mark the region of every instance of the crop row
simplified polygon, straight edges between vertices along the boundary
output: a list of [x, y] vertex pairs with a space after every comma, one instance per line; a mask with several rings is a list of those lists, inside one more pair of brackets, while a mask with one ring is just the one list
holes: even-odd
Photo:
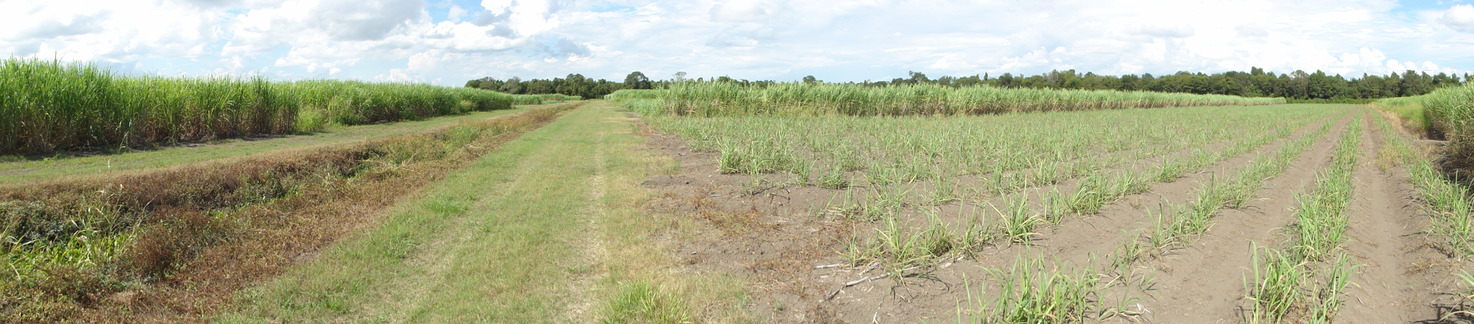
[[[793, 184], [846, 189], [824, 214], [859, 216], [861, 220], [877, 222], [873, 231], [856, 233], [841, 252], [855, 266], [882, 265], [894, 277], [934, 267], [938, 261], [1002, 241], [1027, 242], [1039, 235], [1035, 229], [1073, 215], [1090, 216], [1123, 197], [1147, 191], [1153, 182], [1169, 182], [1286, 137], [1305, 125], [1343, 109], [1318, 107], [1215, 107], [1115, 110], [1062, 113], [977, 116], [873, 118], [824, 113], [819, 117], [751, 114], [713, 115], [699, 119], [667, 112], [658, 90], [614, 95], [663, 131], [688, 139], [696, 149], [719, 153], [718, 172], [743, 174], [790, 173], [796, 176]], [[1113, 268], [1077, 268], [1071, 269], [1036, 258], [1020, 257], [1012, 267], [991, 270], [1000, 290], [982, 291], [987, 297], [971, 298], [976, 304], [974, 315], [996, 322], [1057, 321], [1126, 313], [1122, 307], [1100, 308], [1101, 288], [1131, 280], [1117, 260], [1111, 260]], [[1276, 176], [1335, 123], [1326, 121], [1309, 134], [1288, 142], [1279, 151], [1260, 156], [1227, 179], [1209, 179], [1194, 200], [1164, 217], [1160, 227], [1176, 229], [1178, 243], [1200, 232], [1189, 224], [1205, 226], [1217, 208], [1242, 206], [1267, 179]], [[1115, 258], [1129, 263], [1146, 250], [1135, 237]], [[917, 207], [959, 201], [958, 215], [941, 214], [942, 209]]]
[[[1175, 234], [1154, 237], [1177, 242], [1163, 244], [1166, 249], [1203, 232], [1218, 208], [1243, 206], [1266, 181], [1280, 173], [1335, 123], [1323, 118], [1344, 109], [1320, 106], [1212, 107], [1083, 111], [1064, 113], [885, 118], [844, 116], [834, 113], [765, 116], [758, 114], [677, 116], [664, 110], [660, 91], [618, 93], [613, 97], [640, 112], [657, 128], [686, 139], [699, 150], [719, 153], [717, 172], [742, 174], [791, 173], [794, 185], [844, 189], [824, 214], [849, 215], [877, 223], [873, 231], [858, 232], [840, 252], [856, 266], [883, 265], [892, 277], [927, 269], [946, 257], [969, 253], [979, 246], [1009, 241], [1026, 242], [1039, 235], [1035, 229], [1070, 215], [1090, 216], [1123, 197], [1147, 191], [1154, 182], [1169, 182], [1286, 137], [1314, 121], [1325, 121], [1277, 150], [1259, 156], [1228, 178], [1209, 178], [1193, 199], [1163, 214], [1157, 225]], [[1071, 271], [1036, 258], [1021, 257], [1013, 267], [991, 271], [1003, 290], [986, 291], [990, 298], [975, 299], [978, 317], [1001, 322], [1054, 321], [1123, 312], [1121, 308], [1099, 308], [1101, 288], [1129, 280], [1119, 264], [1134, 262], [1154, 236], [1144, 234], [1145, 242], [1134, 238], [1109, 261], [1114, 268], [1077, 268]], [[920, 208], [958, 201], [958, 208]]]
[[724, 82], [680, 82], [663, 90], [610, 94], [614, 100], [657, 99], [659, 104], [640, 106], [641, 112], [650, 115], [711, 116], [769, 115], [828, 116], [833, 115], [881, 116], [985, 114], [1025, 112], [1204, 106], [1285, 104], [1283, 98], [1249, 98], [1236, 96], [1102, 90], [1009, 89], [983, 86], [957, 88], [925, 84], [878, 87], [850, 84], [825, 84], [781, 83], [763, 87], [750, 87]]
[[0, 117], [0, 154], [39, 153], [83, 149], [129, 147], [155, 144], [316, 131], [332, 125], [352, 125], [508, 108], [515, 104], [537, 104], [549, 98], [535, 96], [519, 96], [472, 89], [413, 84], [368, 83], [351, 81], [329, 81], [269, 82], [260, 77], [246, 78], [220, 76], [197, 78], [139, 76], [122, 76], [94, 65], [12, 58], [0, 61]]
[[[1330, 166], [1318, 175], [1311, 191], [1295, 196], [1298, 206], [1294, 211], [1296, 222], [1288, 231], [1291, 237], [1290, 245], [1280, 249], [1261, 249], [1254, 247], [1253, 277], [1246, 284], [1253, 306], [1252, 319], [1280, 323], [1293, 314], [1299, 320], [1320, 323], [1331, 322], [1342, 305], [1342, 293], [1348, 285], [1351, 266], [1346, 255], [1341, 250], [1349, 220], [1346, 213], [1352, 194], [1352, 174], [1358, 160], [1362, 123], [1354, 122], [1335, 147]], [[1333, 259], [1335, 264], [1326, 264]]]
[[[1134, 264], [1148, 258], [1162, 255], [1166, 250], [1184, 246], [1191, 237], [1205, 233], [1220, 208], [1241, 208], [1266, 181], [1279, 175], [1299, 156], [1329, 130], [1332, 123], [1326, 122], [1310, 133], [1287, 142], [1276, 151], [1261, 155], [1224, 178], [1210, 178], [1194, 191], [1189, 200], [1163, 207], [1155, 222], [1139, 237], [1129, 239], [1114, 252], [1104, 257], [1105, 264], [1097, 264], [1093, 261], [1084, 265], [1068, 266], [1036, 256], [1022, 256], [1010, 267], [990, 270], [991, 276], [1001, 284], [994, 295], [985, 289], [979, 290], [979, 297], [969, 297], [976, 308], [972, 313], [986, 321], [1001, 322], [1023, 322], [1056, 321], [1063, 318], [1073, 322], [1092, 317], [1102, 319], [1114, 316], [1142, 315], [1125, 306], [1135, 300], [1129, 292], [1119, 296], [1118, 305], [1106, 306], [1103, 290], [1114, 285], [1135, 285], [1144, 290], [1152, 286], [1152, 278], [1134, 276]], [[1010, 207], [1010, 214], [1022, 213]]]
[[1048, 170], [1068, 161], [1098, 159], [1114, 152], [1128, 151], [1122, 158], [1143, 158], [1245, 136], [1245, 125], [1251, 133], [1286, 125], [1323, 112], [1315, 109], [1299, 109], [1200, 107], [1177, 110], [1120, 110], [1041, 115], [1032, 114], [961, 117], [913, 117], [901, 118], [752, 116], [707, 118], [649, 118], [656, 128], [689, 140], [696, 149], [720, 153], [719, 166], [722, 173], [763, 173], [786, 172], [817, 177], [845, 177], [864, 170], [867, 179], [885, 175], [907, 180], [927, 180], [942, 176], [997, 175], [1003, 184], [1020, 182], [1007, 172], [1021, 170]]
[[[1020, 218], [1017, 207], [1011, 207], [1001, 224], [1010, 238], [1017, 242], [1033, 234], [1033, 228], [1043, 223], [1057, 223], [1066, 215], [1092, 215], [1106, 205], [1128, 195], [1144, 192], [1151, 182], [1173, 182], [1188, 173], [1197, 171], [1258, 148], [1276, 140], [1286, 137], [1305, 123], [1297, 123], [1260, 136], [1246, 138], [1216, 151], [1201, 150], [1182, 156], [1172, 156], [1159, 162], [1156, 167], [1121, 171], [1097, 170], [1080, 178], [1073, 192], [1062, 193], [1056, 190], [1036, 192], [1042, 201], [1040, 209], [1029, 214], [1038, 219]], [[1271, 176], [1284, 168], [1290, 158], [1308, 144], [1313, 136], [1300, 138], [1276, 155], [1258, 158], [1229, 181], [1211, 179], [1188, 206], [1170, 209], [1183, 214], [1171, 216], [1170, 227], [1184, 233], [1206, 221], [1201, 217], [1211, 217], [1212, 210], [1225, 206], [1236, 206], [1244, 202], [1265, 176]], [[1026, 195], [1018, 195], [1010, 206], [1023, 205]], [[1324, 133], [1331, 123], [1322, 123], [1316, 133]]]
[[[1166, 250], [1185, 246], [1195, 236], [1205, 233], [1212, 225], [1213, 219], [1221, 208], [1240, 208], [1253, 197], [1254, 192], [1263, 186], [1264, 182], [1279, 175], [1290, 166], [1291, 162], [1330, 130], [1332, 123], [1326, 123], [1312, 133], [1289, 142], [1274, 153], [1259, 156], [1227, 177], [1210, 179], [1202, 183], [1189, 200], [1164, 206], [1157, 213], [1154, 226], [1138, 240], [1129, 241], [1120, 251], [1128, 251], [1119, 257], [1138, 258], [1144, 255], [1160, 255]], [[1135, 262], [1127, 260], [1122, 263]]]
[[[719, 153], [718, 172], [748, 174], [791, 173], [791, 182], [779, 184], [844, 189], [823, 213], [879, 222], [876, 231], [855, 236], [842, 253], [854, 263], [880, 262], [893, 271], [926, 266], [927, 260], [998, 240], [1028, 241], [1039, 225], [1056, 222], [1068, 215], [1090, 215], [1122, 197], [1145, 191], [1152, 182], [1167, 182], [1272, 142], [1335, 110], [1234, 107], [1198, 107], [1192, 108], [1095, 111], [1048, 114], [900, 118], [771, 116], [689, 118], [647, 117], [658, 128], [690, 140], [697, 149]], [[913, 207], [958, 202], [974, 211], [969, 215], [940, 215]], [[1077, 178], [1072, 188], [1048, 190], [1049, 186]], [[986, 200], [1007, 195], [990, 213]], [[1027, 193], [1014, 193], [1030, 187], [1044, 187]]]

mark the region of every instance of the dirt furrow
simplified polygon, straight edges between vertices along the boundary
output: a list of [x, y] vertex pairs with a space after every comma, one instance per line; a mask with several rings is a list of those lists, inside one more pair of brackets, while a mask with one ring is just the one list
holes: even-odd
[[1436, 298], [1437, 284], [1444, 278], [1426, 270], [1429, 265], [1446, 258], [1429, 247], [1425, 230], [1429, 226], [1428, 217], [1416, 204], [1416, 190], [1410, 186], [1407, 173], [1400, 167], [1385, 162], [1379, 167], [1378, 151], [1384, 145], [1382, 132], [1368, 118], [1382, 118], [1373, 114], [1362, 119], [1366, 130], [1361, 147], [1362, 156], [1353, 176], [1354, 189], [1349, 212], [1348, 241], [1343, 244], [1356, 267], [1351, 279], [1354, 284], [1347, 289], [1347, 306], [1336, 319], [1346, 323], [1400, 323], [1437, 320], [1440, 311], [1429, 302]]
[[[846, 322], [905, 322], [917, 320], [932, 321], [954, 319], [956, 314], [933, 314], [918, 310], [956, 309], [959, 302], [968, 298], [967, 285], [975, 290], [990, 277], [986, 269], [1006, 267], [1021, 256], [1041, 256], [1067, 264], [1086, 266], [1109, 264], [1102, 258], [1126, 240], [1134, 239], [1141, 230], [1153, 225], [1153, 220], [1146, 216], [1146, 210], [1170, 203], [1185, 201], [1202, 182], [1214, 176], [1223, 177], [1244, 166], [1262, 153], [1272, 153], [1295, 138], [1307, 136], [1322, 124], [1313, 122], [1292, 135], [1217, 163], [1202, 171], [1196, 172], [1170, 183], [1155, 183], [1146, 193], [1127, 196], [1109, 205], [1096, 215], [1081, 217], [1066, 217], [1064, 222], [1041, 231], [1042, 235], [1030, 245], [1007, 245], [990, 247], [978, 252], [973, 260], [959, 260], [916, 278], [905, 278], [899, 281], [887, 278], [845, 289], [831, 301], [839, 317]], [[1317, 165], [1329, 160], [1330, 150], [1334, 143], [1334, 137], [1322, 137], [1314, 147], [1318, 153], [1302, 155], [1302, 162]], [[845, 270], [814, 269], [814, 277], [826, 276], [830, 287], [838, 287], [841, 283], [865, 277]], [[1335, 113], [1323, 123], [1333, 123], [1331, 134], [1344, 132], [1351, 119], [1348, 113]], [[1059, 185], [1061, 192], [1071, 192], [1074, 186], [1073, 182]], [[1314, 168], [1305, 172], [1306, 183], [1313, 177]], [[1316, 160], [1305, 160], [1306, 156], [1316, 156]], [[1230, 301], [1242, 295], [1229, 296]], [[1263, 189], [1257, 197], [1265, 197]], [[1232, 282], [1239, 283], [1236, 276]]]
[[[1170, 158], [1188, 156], [1195, 152], [1203, 150], [1215, 151], [1230, 147], [1248, 138], [1254, 138], [1274, 133], [1288, 127], [1295, 127], [1296, 133], [1301, 133], [1309, 129], [1313, 129], [1329, 117], [1323, 115], [1317, 116], [1313, 115], [1289, 122], [1282, 126], [1268, 129], [1234, 138], [1210, 142], [1197, 147], [1191, 147], [1182, 143], [1171, 143], [1148, 147], [1140, 147], [1117, 151], [1107, 151], [1080, 157], [1054, 162], [1058, 165], [1088, 165], [1092, 162], [1101, 161], [1110, 161], [1105, 164], [1107, 171], [1131, 170], [1157, 166]], [[964, 188], [988, 188], [996, 178], [1025, 177], [1027, 174], [1038, 172], [1038, 166], [1034, 167], [987, 174], [956, 177], [956, 182]], [[1066, 186], [1075, 182], [1080, 176], [1069, 176], [1056, 182], [1044, 183], [1016, 188], [1006, 192], [991, 192], [987, 189], [978, 189], [979, 193], [988, 192], [989, 196], [1006, 195], [1022, 191], [1027, 191], [1054, 186]]]
[[1279, 230], [1294, 221], [1292, 210], [1296, 205], [1294, 194], [1305, 191], [1313, 186], [1317, 172], [1329, 164], [1336, 143], [1354, 119], [1349, 117], [1342, 119], [1324, 136], [1299, 157], [1279, 176], [1269, 180], [1253, 195], [1261, 199], [1251, 201], [1245, 208], [1220, 210], [1211, 228], [1203, 235], [1193, 239], [1183, 248], [1163, 256], [1153, 264], [1154, 272], [1148, 276], [1156, 279], [1150, 290], [1146, 291], [1136, 307], [1151, 321], [1163, 323], [1222, 323], [1242, 321], [1245, 294], [1244, 277], [1249, 275], [1252, 256], [1251, 244], [1262, 246], [1278, 244], [1286, 239]]
[[[1154, 216], [1168, 205], [1187, 201], [1207, 181], [1214, 179], [1224, 180], [1259, 157], [1271, 155], [1298, 138], [1312, 135], [1324, 123], [1338, 123], [1332, 127], [1340, 127], [1345, 118], [1338, 113], [1324, 122], [1311, 124], [1284, 138], [1215, 164], [1203, 170], [1189, 174], [1172, 182], [1153, 184], [1149, 191], [1124, 197], [1102, 209], [1098, 214], [1074, 219], [1041, 231], [1040, 239], [1034, 244], [1036, 252], [1045, 253], [1061, 260], [1082, 262], [1088, 261], [1091, 256], [1103, 256], [1112, 252], [1124, 242], [1135, 239], [1142, 230], [1153, 226]], [[1006, 262], [991, 266], [1003, 266]]]
[[[1110, 224], [1119, 217], [1107, 214], [1114, 211], [1128, 209], [1138, 211], [1126, 218], [1137, 218], [1140, 209], [1157, 206], [1150, 199], [1170, 201], [1182, 198], [1196, 185], [1196, 180], [1204, 179], [1210, 175], [1223, 173], [1222, 167], [1239, 164], [1239, 160], [1252, 159], [1255, 154], [1272, 152], [1289, 139], [1301, 137], [1340, 117], [1332, 115], [1310, 117], [1305, 123], [1293, 129], [1289, 135], [1199, 170], [1185, 174], [1180, 178], [1167, 183], [1154, 183], [1151, 189], [1141, 194], [1129, 195], [1103, 207], [1098, 214], [1087, 217], [1066, 216], [1067, 221], [1042, 230], [1033, 245], [1046, 245], [1060, 234], [1071, 235], [1070, 230], [1060, 230], [1065, 227], [1080, 226], [1093, 229], [1100, 228], [1099, 224]], [[1018, 188], [1018, 192], [966, 202], [955, 202], [933, 207], [931, 211], [940, 216], [942, 221], [955, 228], [962, 225], [972, 214], [994, 212], [993, 207], [1003, 209], [1009, 205], [1014, 195], [1026, 194], [1030, 202], [1030, 208], [1036, 211], [1044, 210], [1045, 195], [1052, 192], [1065, 193], [1076, 193], [1084, 176], [1078, 176], [1055, 183]], [[1216, 152], [1226, 150], [1240, 143], [1242, 139], [1215, 142], [1201, 147], [1185, 149], [1138, 160], [1124, 162], [1108, 168], [1092, 171], [1100, 175], [1128, 173], [1140, 173], [1158, 168], [1169, 161], [1190, 159], [1194, 154], [1201, 152]], [[929, 219], [921, 215], [909, 215], [904, 219], [910, 226], [926, 226]], [[918, 196], [928, 196], [931, 185], [924, 183], [912, 184], [910, 191], [918, 192]], [[1179, 197], [1156, 197], [1161, 195], [1152, 193], [1165, 193], [1169, 196], [1183, 196]], [[1114, 237], [1114, 233], [1102, 233], [1104, 238]], [[1280, 131], [1276, 129], [1258, 135], [1267, 135]], [[1078, 224], [1080, 219], [1084, 220], [1085, 224]], [[801, 190], [815, 188], [795, 188]]]

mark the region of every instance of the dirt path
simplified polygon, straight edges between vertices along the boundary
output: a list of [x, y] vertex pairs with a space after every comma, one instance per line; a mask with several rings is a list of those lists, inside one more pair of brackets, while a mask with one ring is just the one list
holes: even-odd
[[1378, 151], [1384, 145], [1381, 130], [1372, 123], [1370, 118], [1383, 118], [1374, 112], [1364, 111], [1365, 134], [1361, 147], [1362, 156], [1353, 176], [1354, 186], [1350, 209], [1350, 224], [1347, 231], [1348, 241], [1344, 245], [1357, 269], [1350, 278], [1354, 285], [1347, 290], [1348, 305], [1337, 318], [1343, 323], [1401, 323], [1437, 320], [1439, 310], [1430, 302], [1438, 298], [1438, 283], [1447, 279], [1448, 275], [1427, 271], [1430, 265], [1442, 262], [1446, 258], [1432, 249], [1424, 230], [1429, 228], [1428, 215], [1415, 203], [1417, 193], [1410, 185], [1406, 171], [1400, 165], [1379, 171]]

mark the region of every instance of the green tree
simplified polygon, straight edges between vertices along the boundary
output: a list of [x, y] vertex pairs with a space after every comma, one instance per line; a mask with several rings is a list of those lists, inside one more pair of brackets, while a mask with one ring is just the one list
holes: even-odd
[[627, 75], [624, 81], [624, 87], [630, 89], [651, 89], [651, 83], [648, 77], [640, 71], [635, 71]]
[[910, 71], [909, 73], [910, 77], [909, 81], [913, 84], [918, 84], [930, 82], [931, 81], [923, 72]]
[[520, 78], [514, 76], [506, 81], [506, 83], [499, 89], [503, 92], [514, 94], [518, 94], [522, 93], [522, 87]]

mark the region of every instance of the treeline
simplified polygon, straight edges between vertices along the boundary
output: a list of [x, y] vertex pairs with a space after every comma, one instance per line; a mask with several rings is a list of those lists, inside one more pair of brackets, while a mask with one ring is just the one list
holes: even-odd
[[[1423, 95], [1440, 88], [1465, 84], [1472, 76], [1442, 73], [1432, 75], [1412, 70], [1384, 75], [1363, 75], [1357, 78], [1328, 74], [1322, 71], [1308, 72], [1299, 70], [1286, 74], [1278, 74], [1255, 67], [1248, 72], [1233, 71], [1214, 74], [1182, 72], [1160, 76], [1150, 74], [1111, 76], [1087, 72], [1082, 74], [1074, 70], [1054, 71], [1037, 75], [1015, 75], [1010, 73], [994, 76], [987, 74], [960, 77], [946, 76], [933, 79], [921, 72], [910, 72], [908, 77], [882, 81], [849, 82], [845, 83], [877, 87], [896, 85], [937, 85], [951, 87], [966, 87], [982, 85], [1005, 88], [1138, 91], [1230, 95], [1249, 97], [1276, 97], [1299, 101], [1367, 101], [1373, 99]], [[622, 83], [570, 74], [565, 78], [523, 80], [516, 77], [501, 81], [490, 77], [467, 81], [466, 87], [516, 94], [561, 94], [581, 97], [587, 99], [598, 98], [622, 89], [664, 89], [674, 82], [686, 81], [684, 73], [678, 73], [670, 80], [652, 80], [639, 71], [629, 74]], [[779, 82], [764, 80], [752, 81], [721, 76], [713, 78], [697, 78], [690, 81], [727, 83], [748, 87], [766, 88]], [[825, 83], [813, 76], [807, 76], [800, 80], [804, 83]]]
[[650, 89], [658, 85], [662, 86], [666, 82], [658, 81], [652, 81], [641, 72], [636, 71], [627, 76], [623, 83], [599, 79], [588, 78], [580, 74], [570, 74], [565, 78], [523, 80], [515, 76], [506, 80], [500, 80], [488, 77], [467, 81], [465, 87], [516, 94], [560, 94], [580, 97], [586, 99], [600, 98], [615, 91], [623, 89]]
[[1074, 70], [1054, 71], [1038, 75], [1026, 76], [1007, 73], [995, 77], [987, 74], [962, 77], [946, 76], [932, 79], [920, 72], [911, 72], [909, 78], [895, 78], [890, 81], [868, 82], [863, 84], [874, 86], [884, 86], [896, 84], [932, 84], [961, 87], [983, 85], [1008, 88], [1072, 89], [1171, 92], [1202, 94], [1220, 94], [1253, 97], [1280, 97], [1295, 100], [1351, 101], [1358, 100], [1423, 95], [1440, 88], [1462, 84], [1470, 79], [1470, 75], [1431, 74], [1409, 70], [1400, 74], [1394, 73], [1383, 76], [1363, 74], [1360, 78], [1349, 78], [1339, 75], [1330, 75], [1322, 71], [1308, 72], [1298, 70], [1288, 74], [1277, 74], [1255, 67], [1249, 72], [1233, 71], [1215, 74], [1180, 72], [1171, 75], [1155, 76], [1150, 74], [1113, 76], [1088, 73], [1080, 74]]

